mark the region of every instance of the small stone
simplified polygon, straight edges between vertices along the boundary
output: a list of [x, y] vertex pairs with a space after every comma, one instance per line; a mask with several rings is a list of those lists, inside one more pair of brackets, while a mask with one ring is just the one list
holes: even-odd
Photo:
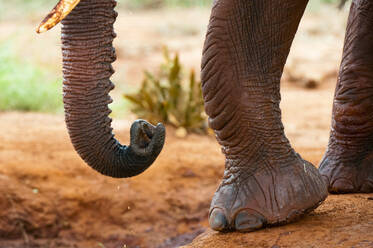
[[312, 79], [306, 79], [304, 83], [304, 87], [308, 89], [314, 89], [318, 87], [318, 82], [317, 84], [316, 80]]
[[187, 169], [182, 173], [182, 177], [185, 177], [190, 178], [198, 176], [195, 174], [197, 173], [194, 173], [191, 169]]
[[176, 130], [175, 135], [179, 138], [185, 138], [187, 135], [187, 130], [185, 128], [181, 127]]

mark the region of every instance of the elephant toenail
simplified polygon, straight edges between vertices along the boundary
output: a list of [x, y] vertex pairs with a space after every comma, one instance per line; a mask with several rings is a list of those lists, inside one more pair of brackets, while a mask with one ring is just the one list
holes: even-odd
[[251, 214], [246, 211], [241, 211], [243, 212], [238, 213], [235, 219], [235, 227], [237, 231], [242, 232], [248, 232], [253, 231], [262, 227], [263, 227], [264, 223], [264, 222], [263, 218], [258, 216], [255, 214]]
[[342, 178], [334, 181], [333, 183], [330, 187], [329, 191], [333, 193], [345, 193], [352, 192], [354, 191], [354, 187], [352, 183], [349, 180]]
[[215, 208], [211, 213], [209, 218], [209, 222], [210, 226], [213, 230], [220, 231], [226, 230], [228, 226], [228, 222], [222, 210], [220, 209]]

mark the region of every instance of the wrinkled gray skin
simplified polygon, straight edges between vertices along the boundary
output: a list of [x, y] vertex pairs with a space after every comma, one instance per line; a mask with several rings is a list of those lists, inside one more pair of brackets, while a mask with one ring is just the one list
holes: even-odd
[[344, 53], [334, 101], [332, 128], [328, 150], [320, 167], [321, 175], [314, 166], [300, 157], [292, 148], [289, 141], [286, 137], [281, 119], [280, 100], [280, 81], [285, 63], [295, 34], [308, 1], [304, 0], [215, 0], [213, 7], [203, 52], [202, 67], [202, 83], [206, 112], [209, 116], [210, 127], [214, 129], [219, 143], [226, 158], [224, 177], [212, 200], [209, 217], [210, 226], [217, 231], [237, 230], [243, 232], [252, 231], [270, 225], [276, 225], [289, 222], [317, 207], [327, 196], [327, 190], [338, 193], [355, 192], [373, 192], [373, 0], [353, 0], [347, 30]]
[[116, 35], [112, 27], [117, 15], [114, 9], [117, 3], [113, 0], [82, 0], [78, 5], [62, 22], [62, 47], [63, 57], [64, 95], [65, 119], [72, 143], [79, 154], [86, 162], [90, 166], [99, 172], [105, 175], [118, 178], [135, 176], [147, 169], [155, 160], [163, 148], [165, 137], [165, 127], [161, 124], [154, 126], [142, 120], [136, 121], [131, 128], [131, 141], [129, 146], [123, 146], [115, 139], [110, 126], [111, 120], [108, 116], [111, 112], [108, 106], [112, 101], [109, 95], [114, 86], [109, 77], [114, 73], [111, 63], [115, 61], [116, 57], [112, 42]]
[[[252, 231], [266, 226], [287, 223], [316, 208], [328, 196], [328, 191], [340, 193], [353, 192], [373, 192], [373, 9], [373, 0], [353, 0], [347, 30], [343, 59], [335, 95], [330, 142], [319, 171], [294, 151], [285, 135], [281, 120], [280, 99], [280, 82], [286, 60], [294, 37], [308, 0], [214, 0], [203, 52], [202, 67], [202, 85], [206, 112], [209, 116], [209, 125], [215, 132], [218, 141], [226, 158], [224, 177], [212, 200], [209, 219], [212, 228], [219, 231], [237, 230], [243, 232]], [[108, 104], [112, 101], [107, 93], [114, 88], [109, 78], [114, 73], [111, 64], [116, 58], [112, 42], [115, 36], [113, 25], [117, 14], [114, 10], [115, 0], [82, 0], [63, 22], [62, 35], [64, 86], [64, 100], [67, 125], [72, 142], [76, 150], [89, 165], [103, 174], [114, 177], [127, 177], [139, 174], [151, 165], [163, 148], [165, 131], [161, 124], [155, 127], [141, 120], [134, 123], [131, 129], [131, 146], [122, 146], [115, 140], [111, 131]]]

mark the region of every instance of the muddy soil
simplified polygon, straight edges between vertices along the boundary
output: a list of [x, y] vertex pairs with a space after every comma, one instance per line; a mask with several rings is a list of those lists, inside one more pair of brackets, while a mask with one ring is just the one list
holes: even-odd
[[[373, 195], [350, 195], [332, 196], [317, 210], [304, 220], [289, 226], [263, 230], [256, 243], [227, 243], [231, 236], [219, 236], [208, 230], [207, 215], [210, 201], [223, 173], [224, 160], [214, 137], [193, 135], [181, 139], [176, 137], [174, 128], [168, 127], [166, 146], [154, 165], [142, 175], [132, 179], [112, 179], [100, 175], [85, 165], [74, 151], [66, 131], [63, 116], [42, 114], [10, 112], [0, 114], [0, 248], [65, 247], [96, 248], [149, 247], [176, 247], [190, 243], [197, 236], [206, 231], [204, 240], [209, 240], [210, 247], [245, 247], [250, 244], [254, 247], [294, 247], [294, 241], [306, 237], [309, 241], [304, 247], [353, 247], [372, 247], [371, 238], [367, 233], [373, 231], [372, 201], [367, 199]], [[328, 140], [333, 93], [343, 41], [346, 10], [342, 13], [330, 8], [307, 13], [302, 23], [287, 64], [283, 83], [282, 106], [286, 133], [297, 151], [306, 159], [317, 165], [325, 150]], [[126, 89], [138, 86], [143, 68], [154, 69], [161, 60], [162, 44], [168, 44], [172, 50], [180, 52], [182, 61], [189, 67], [199, 68], [203, 38], [209, 14], [208, 10], [163, 10], [134, 13], [130, 12], [120, 13], [117, 24], [118, 38], [116, 42], [119, 58], [115, 65], [118, 71], [115, 77], [118, 87], [113, 94], [115, 99]], [[38, 39], [29, 33], [38, 22], [32, 23], [1, 23], [2, 38], [21, 32], [14, 42], [19, 48], [20, 53], [37, 58], [39, 62], [49, 68], [59, 70], [60, 58], [58, 29]], [[128, 140], [128, 130], [135, 117], [130, 115], [123, 119], [115, 115], [114, 128], [117, 138], [125, 144]], [[344, 234], [361, 243], [333, 243], [329, 246], [318, 246], [324, 237], [335, 237]], [[256, 233], [241, 237], [254, 240]], [[335, 227], [341, 227], [345, 232], [335, 232]], [[268, 242], [280, 236], [278, 243]], [[198, 239], [196, 245], [204, 244]], [[295, 232], [298, 236], [286, 235]]]

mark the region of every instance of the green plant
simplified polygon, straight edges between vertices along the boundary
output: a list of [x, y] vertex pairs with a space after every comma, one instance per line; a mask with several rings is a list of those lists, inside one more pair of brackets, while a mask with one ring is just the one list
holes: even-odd
[[154, 75], [147, 71], [145, 71], [142, 85], [138, 92], [134, 94], [126, 94], [123, 96], [133, 104], [131, 111], [140, 117], [148, 120], [152, 123], [162, 122], [173, 126], [177, 128], [182, 128], [189, 132], [204, 133], [207, 131], [206, 119], [204, 111], [201, 84], [196, 78], [194, 71], [192, 69], [189, 75], [187, 84], [183, 84], [184, 76], [182, 67], [177, 54], [172, 58], [165, 47], [164, 54], [165, 62], [161, 65], [158, 73]]
[[0, 43], [0, 111], [11, 110], [49, 112], [58, 112], [62, 111], [62, 93], [60, 80], [53, 76], [48, 75], [39, 67], [33, 64], [24, 61], [13, 52], [12, 46], [7, 43]]

